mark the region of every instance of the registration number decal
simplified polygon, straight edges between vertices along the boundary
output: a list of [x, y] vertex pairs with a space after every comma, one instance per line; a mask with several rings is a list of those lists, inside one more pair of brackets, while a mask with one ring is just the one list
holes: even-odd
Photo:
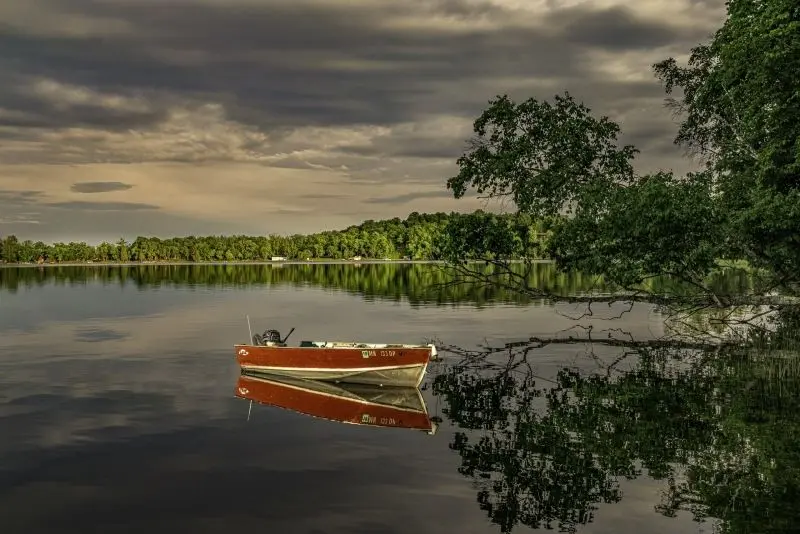
[[397, 425], [397, 420], [394, 418], [388, 417], [383, 417], [379, 418], [368, 414], [362, 414], [361, 421], [362, 424], [372, 424], [389, 425], [393, 426]]
[[391, 350], [362, 350], [361, 352], [363, 358], [379, 357], [397, 357], [397, 351]]

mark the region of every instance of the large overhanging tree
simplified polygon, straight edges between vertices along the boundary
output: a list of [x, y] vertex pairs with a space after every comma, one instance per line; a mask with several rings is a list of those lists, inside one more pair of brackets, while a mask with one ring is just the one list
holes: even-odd
[[[689, 148], [706, 162], [704, 170], [679, 177], [667, 172], [638, 176], [632, 165], [638, 149], [616, 143], [620, 127], [607, 117], [595, 118], [589, 109], [566, 92], [550, 102], [532, 98], [517, 104], [505, 95], [495, 98], [475, 122], [471, 149], [458, 159], [460, 172], [446, 183], [457, 199], [472, 190], [488, 198], [511, 201], [520, 217], [517, 226], [479, 213], [450, 225], [442, 249], [450, 263], [467, 277], [562, 301], [647, 301], [687, 310], [749, 306], [793, 306], [800, 291], [800, 52], [800, 4], [793, 0], [730, 0], [725, 23], [708, 44], [694, 48], [687, 66], [680, 66], [672, 57], [653, 66], [670, 97], [667, 102], [683, 117], [675, 142]], [[591, 295], [564, 297], [535, 290], [526, 283], [527, 270], [512, 262], [510, 258], [537, 257], [542, 249], [562, 269], [601, 276], [625, 295]], [[744, 260], [755, 270], [756, 282], [749, 294], [718, 294], [709, 283], [709, 276], [733, 260]], [[647, 291], [647, 280], [664, 276], [681, 282], [685, 290], [667, 293]], [[544, 243], [531, 228], [531, 221], [548, 221], [549, 236]], [[465, 259], [481, 259], [493, 269], [476, 268]]]

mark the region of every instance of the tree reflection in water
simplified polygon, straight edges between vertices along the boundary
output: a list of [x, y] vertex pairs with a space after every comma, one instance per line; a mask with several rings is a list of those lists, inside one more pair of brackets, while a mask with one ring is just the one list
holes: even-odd
[[570, 531], [596, 519], [598, 503], [615, 503], [624, 499], [619, 480], [647, 475], [664, 482], [663, 500], [654, 509], [669, 517], [684, 509], [698, 521], [717, 519], [722, 533], [771, 533], [795, 531], [800, 515], [796, 508], [800, 498], [800, 352], [784, 350], [759, 350], [727, 347], [716, 350], [669, 346], [621, 348], [609, 359], [591, 354], [600, 365], [591, 372], [572, 367], [561, 368], [553, 381], [536, 376], [534, 363], [539, 346], [528, 343], [475, 351], [447, 347], [444, 352], [459, 359], [433, 379], [433, 392], [444, 400], [443, 412], [458, 428], [450, 445], [461, 457], [460, 473], [476, 481], [479, 505], [504, 534], [521, 525]]

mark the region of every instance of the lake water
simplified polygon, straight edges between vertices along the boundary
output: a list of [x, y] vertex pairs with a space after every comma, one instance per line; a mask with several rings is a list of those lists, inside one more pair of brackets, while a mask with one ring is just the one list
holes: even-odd
[[[766, 383], [747, 364], [715, 374], [690, 362], [641, 365], [638, 355], [620, 359], [622, 349], [587, 345], [546, 345], [527, 354], [528, 364], [509, 370], [505, 352], [465, 366], [459, 354], [444, 349], [428, 373], [422, 392], [429, 414], [443, 419], [434, 436], [416, 430], [346, 425], [236, 398], [238, 370], [231, 345], [248, 340], [247, 314], [255, 331], [297, 328], [290, 341], [333, 338], [416, 343], [435, 338], [437, 343], [470, 349], [552, 334], [575, 325], [568, 306], [558, 308], [475, 287], [445, 288], [433, 284], [443, 276], [434, 266], [214, 266], [122, 268], [0, 268], [0, 533], [177, 531], [199, 533], [249, 531], [292, 533], [473, 533], [532, 532], [546, 527], [590, 533], [742, 532], [787, 532], [796, 525], [799, 460], [792, 448], [798, 430], [797, 372], [782, 372]], [[601, 316], [578, 323], [598, 329], [619, 328], [641, 339], [662, 334], [662, 317], [643, 305], [611, 324]], [[539, 282], [578, 290], [583, 282], [557, 276], [544, 266]], [[753, 391], [750, 397], [737, 397], [737, 391]]]

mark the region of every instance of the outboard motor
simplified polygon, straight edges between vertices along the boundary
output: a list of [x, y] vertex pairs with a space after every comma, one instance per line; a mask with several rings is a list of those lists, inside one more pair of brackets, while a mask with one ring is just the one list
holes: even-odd
[[281, 338], [281, 335], [279, 331], [274, 329], [266, 329], [263, 334], [257, 334], [253, 335], [253, 343], [257, 346], [264, 346], [274, 344], [282, 346], [294, 330], [294, 327], [285, 338]]
[[262, 338], [264, 342], [268, 342], [281, 343], [282, 339], [279, 331], [274, 329], [267, 329], [263, 334]]

